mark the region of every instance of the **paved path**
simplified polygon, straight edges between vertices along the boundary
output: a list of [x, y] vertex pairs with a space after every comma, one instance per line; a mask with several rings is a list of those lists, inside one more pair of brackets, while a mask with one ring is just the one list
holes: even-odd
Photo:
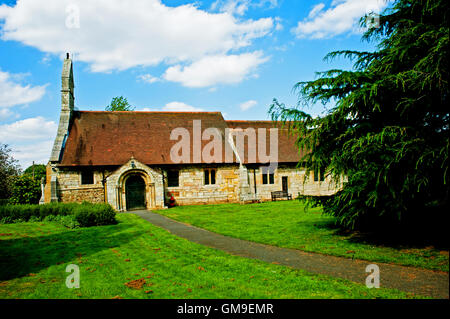
[[[222, 235], [176, 221], [161, 215], [147, 211], [134, 211], [133, 213], [157, 226], [165, 229], [178, 236], [203, 245], [222, 250], [231, 254], [260, 260], [271, 263], [279, 264], [299, 269], [303, 269], [312, 273], [323, 274], [346, 279], [363, 285], [368, 275], [365, 271], [367, 265], [372, 264], [367, 261], [325, 255], [255, 243]], [[380, 270], [380, 287], [392, 288], [420, 295], [429, 296], [434, 298], [449, 299], [449, 278], [448, 273], [426, 270], [390, 264], [376, 263]]]

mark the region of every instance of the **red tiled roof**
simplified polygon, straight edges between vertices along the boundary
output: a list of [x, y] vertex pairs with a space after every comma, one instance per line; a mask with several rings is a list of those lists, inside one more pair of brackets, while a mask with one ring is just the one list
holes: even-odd
[[[268, 155], [270, 151], [270, 138], [269, 129], [275, 128], [278, 129], [278, 162], [283, 162], [288, 163], [293, 162], [297, 163], [303, 155], [299, 153], [298, 148], [296, 145], [296, 137], [291, 134], [287, 128], [283, 128], [280, 122], [268, 121], [256, 121], [234, 120], [226, 121], [228, 127], [235, 129], [239, 128], [244, 130], [248, 128], [254, 128], [256, 135], [256, 143], [258, 144], [259, 137], [258, 130], [259, 128], [265, 129], [266, 139], [266, 154]], [[248, 158], [248, 140], [246, 137], [245, 142], [245, 155], [243, 161], [245, 164], [256, 163]], [[258, 147], [256, 144], [256, 154], [258, 151]]]
[[[226, 127], [234, 128], [239, 127], [244, 129], [248, 127], [259, 128], [269, 128], [274, 126], [272, 121], [225, 121], [220, 112], [140, 112], [74, 111], [72, 123], [62, 156], [60, 166], [74, 166], [97, 165], [101, 166], [118, 165], [123, 165], [133, 156], [136, 160], [149, 165], [176, 164], [171, 161], [170, 154], [171, 147], [179, 141], [170, 139], [170, 134], [174, 128], [186, 128], [192, 138], [190, 144], [192, 150], [193, 120], [201, 120], [202, 133], [205, 128], [215, 127], [223, 134]], [[279, 162], [296, 162], [300, 159], [294, 137], [290, 136], [283, 131], [279, 135]], [[202, 141], [202, 147], [210, 142], [210, 140]], [[194, 163], [191, 151], [190, 163]], [[224, 141], [222, 141], [222, 150], [225, 150]], [[224, 162], [224, 155], [221, 160]]]

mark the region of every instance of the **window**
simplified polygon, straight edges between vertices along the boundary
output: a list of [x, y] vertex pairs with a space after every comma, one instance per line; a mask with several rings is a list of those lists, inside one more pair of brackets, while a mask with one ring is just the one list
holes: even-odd
[[169, 170], [167, 173], [168, 187], [178, 187], [179, 185], [179, 171], [177, 170]]
[[81, 171], [81, 184], [83, 185], [90, 184], [94, 184], [94, 176], [93, 171], [89, 169], [86, 169]]
[[262, 176], [262, 183], [265, 184], [274, 184], [274, 173], [270, 173], [268, 172], [264, 173], [263, 171]]
[[206, 169], [204, 172], [204, 184], [207, 185], [212, 185], [216, 183], [216, 170], [214, 169]]
[[314, 180], [315, 182], [320, 181], [324, 181], [325, 177], [325, 170], [322, 168], [319, 169], [319, 168], [317, 165], [314, 169]]

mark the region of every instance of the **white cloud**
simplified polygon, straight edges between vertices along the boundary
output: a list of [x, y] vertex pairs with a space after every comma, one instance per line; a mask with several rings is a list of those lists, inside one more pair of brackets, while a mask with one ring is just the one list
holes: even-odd
[[282, 19], [279, 17], [275, 17], [275, 29], [276, 31], [280, 31], [284, 29], [283, 25], [282, 24]]
[[253, 0], [254, 1], [248, 0], [217, 0], [211, 4], [210, 10], [213, 11], [225, 12], [233, 15], [237, 15], [241, 16], [245, 14], [248, 9], [252, 7], [255, 8], [265, 8], [272, 9], [278, 5], [278, 0], [261, 0], [257, 1]]
[[330, 38], [337, 35], [349, 32], [357, 33], [361, 31], [359, 24], [359, 19], [367, 13], [373, 12], [380, 13], [389, 4], [384, 0], [335, 0], [328, 9], [324, 10], [325, 6], [322, 2], [314, 6], [307, 17], [302, 21], [298, 22], [297, 26], [291, 30], [298, 38], [309, 38], [313, 39]]
[[[214, 13], [201, 10], [192, 4], [173, 7], [164, 5], [160, 0], [93, 0], [89, 1], [71, 0], [21, 0], [14, 6], [0, 5], [1, 36], [2, 40], [13, 40], [38, 49], [43, 52], [61, 56], [66, 52], [76, 53], [76, 59], [88, 63], [94, 72], [107, 72], [115, 70], [123, 70], [137, 66], [150, 66], [162, 63], [170, 64], [195, 62], [207, 55], [224, 55], [232, 51], [251, 45], [253, 39], [265, 36], [273, 30], [273, 18], [249, 19], [236, 19], [230, 12]], [[73, 27], [71, 12], [65, 9], [74, 5], [79, 8], [79, 28]]]
[[326, 5], [322, 3], [318, 3], [320, 4], [315, 5], [311, 11], [310, 12], [308, 16], [309, 19], [310, 17], [310, 19], [315, 17], [325, 6]]
[[242, 15], [247, 11], [250, 4], [250, 0], [225, 0], [227, 1], [220, 0], [216, 0], [211, 6], [211, 10], [216, 11], [214, 10], [218, 10], [221, 12], [226, 12], [233, 15], [233, 14], [238, 15]]
[[167, 69], [163, 76], [168, 81], [178, 82], [187, 87], [205, 87], [212, 86], [223, 83], [228, 84], [238, 83], [250, 76], [256, 76], [255, 72], [258, 66], [268, 60], [259, 50], [251, 53], [245, 53], [237, 55], [222, 55], [208, 56], [193, 63], [187, 66], [176, 65]]
[[253, 100], [250, 100], [240, 104], [240, 107], [242, 111], [245, 111], [257, 105], [257, 101]]
[[206, 110], [196, 107], [192, 106], [182, 102], [175, 101], [167, 103], [165, 106], [158, 108], [147, 108], [149, 107], [140, 108], [139, 111], [152, 112], [162, 112], [160, 111], [167, 112], [203, 112]]
[[20, 166], [24, 169], [32, 165], [33, 160], [37, 164], [47, 164], [48, 160], [49, 160], [53, 144], [53, 140], [47, 140], [45, 141], [38, 141], [35, 143], [24, 145], [20, 145], [14, 148], [14, 145], [10, 145], [12, 148], [12, 156], [19, 161]]
[[13, 113], [7, 109], [15, 106], [20, 105], [31, 103], [39, 100], [43, 97], [47, 85], [39, 86], [23, 85], [17, 82], [24, 80], [22, 79], [28, 74], [11, 74], [7, 72], [0, 71], [0, 108], [1, 116], [12, 115]]
[[160, 81], [160, 79], [149, 74], [142, 74], [144, 75], [139, 75], [137, 78], [142, 81], [151, 84]]
[[9, 124], [0, 125], [0, 140], [3, 141], [13, 141], [13, 142], [37, 140], [48, 138], [50, 136], [52, 137], [56, 135], [57, 125], [54, 121], [47, 121], [42, 117], [38, 117], [25, 119]]
[[42, 117], [35, 117], [22, 120], [9, 124], [0, 125], [0, 141], [10, 146], [12, 150], [12, 156], [19, 161], [20, 165], [24, 168], [28, 167], [33, 162], [46, 164], [48, 161], [56, 134], [57, 130], [57, 124], [53, 121], [49, 121]]
[[16, 119], [19, 115], [16, 113], [11, 111], [10, 109], [6, 108], [0, 108], [0, 121], [3, 121], [9, 118], [16, 117]]
[[182, 102], [179, 102], [176, 101], [168, 103], [161, 109], [164, 111], [185, 112], [200, 112], [204, 111], [203, 109], [191, 106]]

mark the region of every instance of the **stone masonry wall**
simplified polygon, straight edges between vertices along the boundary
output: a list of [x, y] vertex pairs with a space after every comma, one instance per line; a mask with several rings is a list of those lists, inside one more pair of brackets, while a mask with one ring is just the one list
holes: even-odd
[[[257, 194], [260, 200], [266, 201], [267, 200], [271, 200], [271, 191], [282, 191], [282, 177], [286, 176], [288, 179], [288, 191], [294, 199], [300, 195], [306, 195], [319, 196], [330, 195], [336, 192], [337, 188], [332, 182], [330, 177], [326, 177], [324, 181], [314, 181], [313, 173], [312, 172], [305, 182], [306, 174], [305, 169], [301, 168], [295, 168], [295, 166], [285, 166], [281, 165], [274, 171], [274, 184], [263, 184], [263, 179], [261, 171], [258, 167], [255, 171], [256, 175], [256, 184]], [[254, 192], [254, 181], [253, 168], [249, 168], [248, 170], [250, 189]]]
[[[217, 203], [240, 202], [240, 182], [239, 177], [240, 171], [238, 165], [226, 165], [217, 167], [185, 166], [178, 167], [179, 175], [179, 187], [169, 187], [165, 178], [165, 192], [174, 196], [177, 205], [213, 204]], [[253, 169], [252, 167], [247, 168], [248, 191], [255, 194], [255, 185], [254, 181], [256, 176], [256, 198], [262, 201], [271, 200], [271, 191], [282, 191], [282, 179], [285, 175], [288, 179], [288, 191], [295, 199], [299, 194], [316, 196], [331, 195], [337, 190], [330, 177], [326, 177], [324, 181], [315, 181], [312, 173], [305, 182], [305, 170], [294, 166], [280, 165], [274, 172], [274, 184], [263, 184], [262, 172], [260, 168]], [[94, 171], [94, 184], [88, 185], [81, 185], [81, 171], [65, 168], [67, 169], [58, 169], [52, 173], [57, 175], [59, 200], [63, 202], [78, 202], [87, 201], [95, 203], [101, 203], [105, 201], [103, 184], [102, 183], [103, 173], [99, 171]], [[117, 190], [114, 186], [122, 173], [120, 169], [114, 172], [104, 172], [105, 176], [109, 176], [107, 182], [107, 201], [116, 208], [116, 194]], [[216, 183], [212, 185], [204, 185], [204, 169], [216, 169]], [[153, 205], [157, 208], [162, 208], [162, 185], [155, 188], [157, 201]], [[49, 183], [45, 189], [45, 201], [49, 202]], [[153, 177], [157, 185], [159, 180]], [[51, 174], [51, 168], [49, 168], [48, 174]]]
[[82, 189], [78, 189], [60, 190], [60, 198], [61, 202], [77, 202], [82, 203], [80, 202], [87, 201], [93, 203], [104, 203], [104, 192], [103, 188], [84, 188]]
[[216, 169], [216, 183], [213, 185], [204, 185], [204, 168], [192, 166], [190, 167], [184, 167], [179, 170], [179, 187], [166, 187], [167, 191], [171, 193], [176, 200], [177, 205], [207, 204], [218, 203], [234, 202], [238, 201], [239, 175], [239, 170], [238, 166], [227, 166], [214, 168]]
[[[50, 165], [48, 165], [47, 172], [47, 183], [45, 187], [45, 202], [50, 202], [50, 187], [49, 183], [50, 179], [48, 175], [52, 174], [57, 176], [57, 191], [59, 202], [81, 202], [86, 201], [94, 203], [101, 203], [105, 202], [104, 192], [103, 183], [102, 185], [103, 172], [99, 171], [94, 171], [94, 184], [81, 185], [81, 171], [67, 168], [58, 168], [52, 172]], [[103, 174], [107, 175], [108, 171]]]
[[[236, 164], [235, 166], [221, 167], [216, 168], [216, 185], [204, 185], [204, 168], [198, 167], [184, 167], [179, 169], [179, 186], [166, 188], [175, 198], [177, 205], [211, 204], [215, 203], [240, 202], [239, 191], [239, 168]], [[319, 181], [315, 182], [313, 174], [304, 182], [305, 178], [305, 170], [294, 166], [280, 166], [275, 170], [274, 177], [274, 184], [263, 184], [262, 172], [258, 167], [255, 171], [256, 183], [256, 197], [263, 201], [271, 200], [271, 191], [282, 191], [282, 176], [288, 177], [288, 191], [295, 199], [300, 194], [317, 196], [330, 195], [336, 192], [337, 188], [332, 182], [330, 177], [326, 177], [324, 181]], [[255, 188], [253, 168], [247, 168], [247, 174], [250, 192], [254, 194]]]

